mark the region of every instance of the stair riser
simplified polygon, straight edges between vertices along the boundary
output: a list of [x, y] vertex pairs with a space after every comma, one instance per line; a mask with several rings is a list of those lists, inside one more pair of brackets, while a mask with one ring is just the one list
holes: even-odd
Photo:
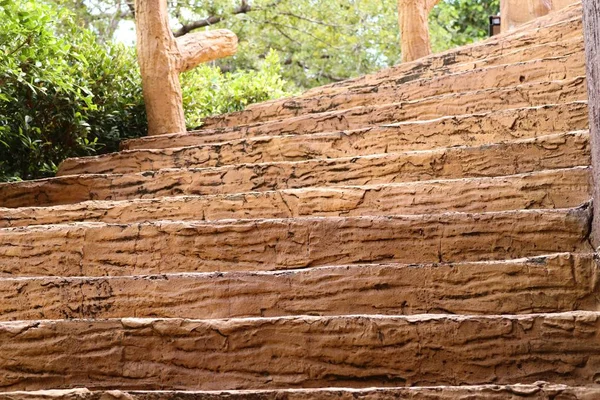
[[575, 207], [589, 200], [591, 196], [589, 168], [576, 168], [497, 178], [474, 178], [461, 180], [433, 181], [361, 187], [313, 188], [208, 196], [191, 196], [122, 202], [90, 202], [64, 206], [31, 208], [1, 209], [0, 227], [35, 225], [84, 221], [115, 223], [127, 223], [166, 219], [171, 220], [205, 220], [259, 218], [287, 218], [313, 216], [341, 216], [433, 214], [452, 211], [475, 212], [547, 208], [566, 208]]
[[[245, 126], [202, 130], [184, 134], [205, 136], [204, 143], [227, 141], [248, 137], [267, 136], [300, 135], [358, 129], [363, 129], [374, 125], [389, 124], [406, 121], [423, 121], [450, 116], [494, 112], [511, 109], [588, 100], [585, 78], [577, 78], [572, 80], [537, 83], [502, 89], [496, 89], [447, 95], [410, 102], [392, 104], [383, 106], [361, 107], [318, 114], [312, 114], [279, 121], [269, 121], [264, 123]], [[147, 139], [139, 139], [124, 143], [124, 148], [139, 148], [141, 143], [146, 143]], [[172, 134], [162, 139], [172, 138]], [[183, 135], [173, 135], [178, 138]]]
[[[314, 97], [299, 98], [292, 100], [288, 99], [262, 104], [258, 104], [240, 113], [228, 117], [225, 124], [222, 116], [213, 118], [220, 121], [219, 126], [230, 126], [241, 125], [293, 117], [309, 113], [320, 113], [360, 106], [382, 105], [420, 99], [452, 93], [460, 93], [492, 88], [501, 88], [528, 83], [569, 79], [585, 75], [585, 67], [583, 45], [581, 41], [576, 52], [572, 52], [566, 57], [545, 59], [500, 66], [454, 74], [447, 74], [431, 79], [420, 79], [401, 84], [395, 81], [352, 88], [339, 93]], [[211, 127], [211, 117], [204, 122], [207, 128]]]
[[[420, 79], [429, 79], [449, 74], [453, 74], [485, 68], [514, 64], [551, 57], [564, 56], [582, 51], [583, 41], [581, 27], [577, 35], [575, 31], [564, 39], [553, 42], [506, 50], [500, 54], [481, 59], [470, 60], [462, 63], [454, 63], [405, 74], [389, 74], [381, 78], [368, 76], [356, 78], [360, 81], [351, 80], [346, 86], [327, 86], [310, 89], [299, 96], [288, 99], [292, 102], [298, 98], [302, 99], [320, 96], [329, 96], [342, 93], [346, 90], [390, 83], [394, 82], [400, 84]], [[401, 64], [392, 68], [397, 68], [407, 64]], [[247, 109], [255, 107], [250, 105]]]
[[382, 217], [314, 218], [209, 222], [162, 222], [126, 225], [83, 224], [25, 228], [6, 228], [0, 231], [0, 274], [4, 276], [105, 276], [155, 274], [177, 272], [253, 271], [376, 262], [419, 263], [495, 260], [535, 256], [558, 252], [588, 251], [589, 209], [549, 211], [522, 211], [480, 214], [446, 214], [422, 216]]
[[399, 183], [423, 180], [512, 175], [549, 169], [556, 169], [590, 165], [589, 137], [587, 133], [579, 132], [570, 134], [539, 137], [535, 139], [475, 148], [451, 148], [425, 152], [405, 153], [327, 160], [310, 160], [305, 162], [289, 163], [244, 164], [219, 168], [199, 169], [163, 170], [138, 174], [110, 175], [68, 176], [39, 181], [0, 185], [0, 207], [18, 207], [65, 204], [89, 200], [121, 200], [179, 195], [207, 195], [313, 187]]
[[253, 136], [259, 136], [268, 135], [268, 132], [276, 132], [280, 135], [289, 134], [304, 134], [361, 128], [377, 124], [384, 124], [410, 120], [428, 120], [441, 117], [468, 114], [514, 108], [539, 106], [572, 101], [587, 100], [587, 91], [584, 79], [577, 78], [573, 80], [537, 83], [502, 89], [494, 89], [435, 97], [409, 102], [379, 106], [359, 107], [351, 109], [317, 114], [306, 115], [280, 121], [275, 121], [248, 127]]
[[600, 319], [596, 312], [515, 317], [448, 317], [444, 318], [402, 317], [317, 317], [241, 320], [157, 320], [51, 321], [4, 323], [0, 325], [0, 386], [6, 390], [81, 387], [93, 389], [204, 389], [208, 390], [331, 387], [351, 387], [478, 384], [488, 382], [503, 384], [514, 382], [533, 383], [540, 380], [557, 381], [571, 385], [592, 384], [600, 367]]
[[[333, 158], [390, 153], [466, 145], [476, 146], [523, 138], [535, 137], [540, 132], [547, 135], [558, 129], [564, 132], [571, 130], [585, 129], [589, 126], [587, 105], [579, 103], [574, 103], [567, 105], [551, 106], [547, 108], [524, 109], [484, 116], [480, 115], [439, 119], [426, 124], [410, 123], [394, 126], [374, 127], [361, 130], [326, 134], [266, 137], [209, 145], [174, 149], [170, 148], [159, 150], [140, 150], [91, 158], [72, 158], [62, 163], [58, 172], [59, 176], [89, 173], [130, 173], [169, 168], [212, 167], [245, 163], [297, 161], [320, 158]], [[200, 141], [207, 140], [202, 135], [193, 135]], [[180, 144], [163, 139], [166, 145]]]
[[311, 89], [304, 93], [308, 96], [342, 91], [347, 88], [376, 83], [390, 79], [410, 79], [415, 76], [419, 77], [424, 73], [440, 71], [442, 73], [455, 67], [460, 68], [465, 66], [470, 70], [473, 63], [491, 60], [495, 62], [499, 59], [506, 57], [507, 61], [498, 64], [504, 64], [542, 57], [553, 54], [550, 49], [536, 57], [518, 57], [513, 60], [509, 57], [521, 50], [525, 51], [547, 45], [552, 46], [557, 42], [572, 40], [576, 38], [582, 39], [582, 13], [581, 4], [568, 10], [564, 10], [559, 14], [554, 13], [550, 16], [533, 21], [510, 32], [473, 45], [436, 54], [408, 63], [402, 63], [390, 68], [379, 71], [375, 73]]
[[[378, 126], [356, 130], [321, 134], [313, 136], [276, 136], [276, 132], [260, 131], [268, 136], [274, 136], [272, 140], [280, 140], [283, 147], [287, 143], [297, 143], [301, 141], [305, 146], [317, 137], [335, 136], [343, 152], [345, 135], [361, 138], [352, 144], [354, 151], [357, 145], [381, 153], [386, 152], [384, 144], [389, 145], [388, 152], [392, 148], [430, 149], [437, 146], [441, 147], [469, 143], [488, 143], [509, 138], [522, 138], [557, 132], [585, 129], [589, 126], [588, 117], [588, 108], [586, 102], [576, 102], [531, 108], [502, 110], [486, 113], [441, 118], [429, 121], [409, 122], [388, 126]], [[160, 149], [204, 145], [214, 143], [215, 148], [220, 148], [220, 160], [228, 160], [228, 140], [239, 140], [243, 143], [252, 143], [241, 150], [242, 154], [251, 151], [265, 141], [270, 143], [265, 135], [251, 142], [245, 142], [243, 138], [255, 138], [256, 130], [243, 127], [228, 133], [208, 132], [176, 135], [161, 135], [126, 141], [122, 144], [123, 150], [148, 149]], [[60, 167], [62, 174], [73, 173], [67, 170], [84, 161], [69, 160]], [[90, 159], [90, 163], [101, 162]]]
[[595, 312], [596, 302], [595, 295], [597, 268], [591, 256], [577, 256], [561, 255], [522, 261], [442, 265], [404, 266], [376, 266], [370, 265], [315, 269], [273, 274], [236, 273], [232, 274], [168, 275], [113, 278], [72, 278], [0, 279], [0, 320], [70, 319], [95, 319], [135, 317], [195, 318], [200, 319], [243, 317], [267, 317], [293, 315], [323, 315], [380, 314], [398, 315], [434, 313], [469, 314], [513, 314], [569, 311], [587, 309]]
[[[375, 84], [392, 79], [401, 79], [408, 81], [432, 74], [441, 74], [463, 70], [473, 69], [478, 65], [499, 65], [545, 57], [560, 53], [555, 51], [556, 42], [568, 41], [582, 38], [581, 7], [552, 20], [539, 21], [538, 29], [534, 30], [527, 28], [483, 42], [475, 43], [474, 45], [437, 54], [409, 63], [403, 63], [375, 73], [311, 89], [304, 93], [302, 97], [333, 93], [342, 91], [348, 88], [371, 84]], [[529, 56], [527, 52], [531, 50], [536, 52]], [[550, 47], [540, 50], [544, 46]]]

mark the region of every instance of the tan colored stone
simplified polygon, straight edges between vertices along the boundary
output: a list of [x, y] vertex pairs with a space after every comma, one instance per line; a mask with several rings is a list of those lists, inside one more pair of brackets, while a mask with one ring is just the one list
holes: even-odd
[[122, 201], [92, 201], [55, 207], [9, 208], [0, 209], [0, 227], [35, 225], [90, 221], [112, 223], [125, 223], [155, 220], [201, 220], [268, 218], [290, 218], [308, 216], [339, 216], [433, 214], [452, 211], [475, 212], [501, 211], [518, 209], [561, 208], [575, 207], [589, 200], [591, 190], [589, 168], [584, 167], [571, 168], [492, 178], [471, 178], [363, 186], [337, 187], [312, 187], [298, 189], [205, 196], [184, 196]]
[[558, 381], [572, 385], [592, 385], [600, 365], [600, 318], [597, 312], [575, 312], [571, 313], [518, 316], [425, 316], [403, 317], [366, 316], [332, 317], [298, 317], [224, 320], [134, 319], [87, 321], [55, 321], [5, 322], [0, 324], [0, 386], [5, 390], [30, 390], [79, 386], [95, 389], [199, 389], [203, 390], [344, 387], [454, 385], [520, 382], [530, 384], [540, 380]]
[[[180, 148], [154, 149], [127, 151], [100, 156], [68, 159], [59, 166], [58, 176], [81, 174], [122, 173], [132, 173], [169, 168], [200, 168], [249, 163], [300, 161], [311, 159], [326, 159], [391, 153], [459, 146], [477, 146], [537, 136], [537, 131], [547, 135], [559, 127], [568, 130], [588, 128], [587, 106], [576, 103], [572, 105], [520, 110], [489, 116], [482, 121], [482, 116], [452, 117], [431, 121], [424, 124], [404, 123], [347, 131], [306, 135], [266, 136], [205, 145], [199, 145]], [[200, 140], [204, 140], [204, 135], [195, 135]], [[162, 139], [168, 146], [169, 139]]]
[[[439, 71], [444, 74], [456, 66], [469, 65], [474, 62], [481, 63], [493, 59], [497, 61], [503, 57], [519, 51], [546, 45], [554, 46], [557, 42], [578, 38], [582, 41], [582, 8], [580, 4], [570, 6], [559, 13], [555, 13], [526, 24], [512, 31], [470, 45], [448, 50], [410, 63], [404, 63], [366, 75], [310, 89], [304, 95], [310, 95], [329, 93], [341, 91], [353, 86], [376, 82], [393, 77], [399, 77], [416, 75], [420, 76], [424, 73]], [[553, 53], [545, 51], [534, 58], [518, 58], [514, 61], [500, 62], [499, 64], [524, 61], [543, 57]]]
[[247, 220], [228, 220], [208, 222], [192, 221], [162, 221], [147, 223], [122, 224], [84, 223], [0, 229], [0, 276], [36, 276], [40, 275], [83, 276], [154, 274], [177, 272], [260, 271], [359, 263], [423, 263], [497, 260], [544, 255], [555, 252], [591, 251], [588, 242], [590, 210], [586, 206], [576, 209], [546, 210], [525, 210], [490, 213], [454, 213], [431, 215], [374, 217], [344, 217]]
[[100, 391], [93, 392], [86, 389], [58, 390], [51, 390], [32, 392], [10, 392], [0, 393], [0, 400], [109, 400], [120, 399], [143, 400], [279, 400], [388, 400], [392, 399], [413, 400], [469, 400], [473, 399], [492, 400], [520, 400], [524, 399], [543, 400], [561, 399], [578, 400], [596, 400], [600, 395], [600, 389], [592, 386], [571, 387], [564, 385], [549, 384], [542, 382], [534, 384], [464, 386], [456, 387], [451, 386], [391, 388], [352, 389], [344, 388], [312, 389], [262, 390], [227, 391], [139, 391], [133, 392], [111, 391], [104, 392]]
[[[453, 93], [422, 99], [383, 105], [367, 106], [359, 106], [350, 109], [311, 114], [275, 121], [270, 121], [253, 125], [255, 129], [275, 131], [282, 135], [287, 133], [302, 134], [361, 128], [379, 124], [384, 124], [412, 120], [429, 120], [442, 117], [493, 111], [515, 108], [538, 106], [582, 100], [587, 100], [587, 89], [584, 76], [563, 81], [539, 82], [498, 89], [486, 89], [469, 92]], [[234, 117], [223, 116], [224, 125], [236, 123]], [[216, 125], [207, 125], [208, 130]]]
[[[290, 142], [308, 147], [314, 139], [318, 141], [328, 137], [340, 137], [337, 142], [358, 138], [352, 151], [358, 151], [364, 147], [375, 148], [373, 152], [384, 153], [385, 145], [392, 149], [427, 150], [436, 147], [447, 147], [458, 145], [490, 143], [510, 139], [531, 137], [557, 132], [588, 129], [589, 124], [587, 103], [583, 101], [514, 109], [510, 109], [455, 116], [447, 116], [427, 121], [408, 121], [392, 124], [378, 125], [350, 131], [325, 132], [314, 136], [297, 135], [293, 130], [281, 130], [261, 126], [252, 126], [191, 132], [186, 134], [164, 135], [128, 140], [122, 143], [123, 150], [174, 148], [212, 144], [222, 153], [227, 151], [228, 142], [255, 138], [261, 143], [267, 140], [266, 136], [279, 136], [278, 140]], [[77, 161], [68, 161], [59, 169], [62, 174], [70, 173], [69, 164]], [[256, 147], [255, 142], [240, 142], [247, 143], [251, 150]], [[101, 158], [91, 158], [90, 162]]]
[[214, 126], [213, 121], [218, 120], [218, 126], [235, 126], [288, 118], [300, 115], [346, 109], [359, 106], [368, 106], [411, 101], [453, 93], [467, 92], [485, 89], [511, 87], [526, 83], [543, 82], [570, 79], [585, 75], [585, 68], [583, 47], [579, 41], [578, 52], [561, 57], [548, 58], [453, 73], [448, 73], [437, 77], [418, 79], [399, 84], [397, 79], [374, 84], [348, 88], [342, 92], [311, 97], [303, 97], [256, 104], [241, 112], [207, 119], [204, 124], [208, 127]]
[[0, 207], [15, 207], [66, 204], [89, 200], [120, 200], [180, 195], [207, 195], [300, 188], [315, 186], [339, 186], [396, 183], [427, 180], [510, 175], [537, 171], [590, 165], [589, 136], [587, 132], [574, 132], [477, 147], [460, 147], [426, 151], [291, 162], [247, 164], [201, 169], [168, 169], [132, 174], [66, 176], [37, 181], [0, 184]]
[[0, 320], [69, 319], [95, 319], [135, 317], [194, 318], [270, 317], [292, 315], [328, 315], [379, 314], [398, 315], [432, 313], [471, 314], [513, 314], [583, 310], [596, 310], [598, 305], [597, 280], [598, 269], [592, 255], [561, 254], [529, 259], [491, 262], [421, 265], [357, 265], [262, 273], [167, 274], [161, 275], [93, 278], [87, 277], [68, 278], [36, 277], [29, 279], [0, 278]]

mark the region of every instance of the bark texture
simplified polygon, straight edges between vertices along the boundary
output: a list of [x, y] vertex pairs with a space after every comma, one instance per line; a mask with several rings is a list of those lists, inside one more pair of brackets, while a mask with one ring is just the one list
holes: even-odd
[[429, 35], [428, 18], [430, 11], [440, 0], [398, 0], [398, 17], [400, 29], [401, 43], [401, 54], [403, 62], [410, 62], [425, 57], [431, 53], [431, 48]]
[[501, 0], [502, 31], [505, 32], [532, 20], [546, 15], [553, 11], [560, 10], [574, 3], [580, 4], [582, 0]]
[[[592, 148], [592, 163], [594, 170], [594, 188], [593, 197], [597, 204], [600, 200], [600, 6], [597, 1], [589, 0], [584, 0], [583, 4], [584, 10], [584, 25], [588, 89], [590, 104], [589, 111], [590, 129]], [[600, 246], [600, 207], [596, 206], [594, 211], [593, 232], [593, 240], [596, 247]]]
[[168, 18], [167, 4], [166, 0], [135, 0], [136, 15], [137, 49], [142, 78], [144, 99], [146, 106], [149, 128], [149, 135], [154, 135], [186, 131], [179, 74], [193, 68], [202, 62], [229, 56], [235, 53], [237, 48], [237, 38], [231, 31], [223, 30], [195, 33], [176, 40], [171, 31]]

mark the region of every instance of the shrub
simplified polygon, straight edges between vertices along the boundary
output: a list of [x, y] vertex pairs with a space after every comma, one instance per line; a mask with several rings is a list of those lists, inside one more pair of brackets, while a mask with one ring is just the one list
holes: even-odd
[[278, 54], [271, 50], [262, 62], [257, 71], [240, 71], [232, 73], [223, 73], [219, 68], [203, 65], [182, 75], [181, 79], [186, 119], [188, 127], [198, 127], [206, 116], [227, 113], [242, 110], [249, 104], [282, 97], [294, 93], [294, 88], [281, 78], [281, 64]]
[[125, 137], [144, 134], [145, 118], [138, 73], [131, 50], [119, 45], [100, 45], [93, 34], [77, 27], [69, 14], [41, 2], [0, 0], [0, 179], [7, 180], [29, 179], [53, 175], [60, 161], [67, 157], [93, 154], [102, 149], [106, 151], [116, 148], [118, 141]]
[[[40, 178], [53, 175], [61, 161], [68, 157], [93, 155], [117, 150], [120, 140], [145, 135], [147, 127], [138, 66], [133, 49], [112, 43], [101, 44], [92, 32], [79, 27], [68, 12], [39, 1], [0, 0], [0, 181]], [[259, 71], [224, 74], [216, 68], [204, 66], [183, 76], [184, 105], [188, 114], [188, 126], [200, 125], [202, 117], [216, 113], [238, 110], [250, 103], [285, 95], [284, 84], [279, 75], [280, 66], [276, 55], [271, 53]]]

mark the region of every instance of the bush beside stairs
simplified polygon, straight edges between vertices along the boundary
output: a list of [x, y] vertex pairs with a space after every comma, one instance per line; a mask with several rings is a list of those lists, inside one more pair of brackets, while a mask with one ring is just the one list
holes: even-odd
[[313, 89], [300, 96], [253, 105], [238, 113], [209, 118], [200, 131], [141, 138], [124, 142], [120, 153], [64, 161], [55, 179], [0, 184], [0, 400], [53, 399], [246, 399], [600, 399], [600, 322], [597, 263], [589, 240], [591, 213], [590, 153], [581, 6], [575, 5], [489, 40], [347, 81]]

